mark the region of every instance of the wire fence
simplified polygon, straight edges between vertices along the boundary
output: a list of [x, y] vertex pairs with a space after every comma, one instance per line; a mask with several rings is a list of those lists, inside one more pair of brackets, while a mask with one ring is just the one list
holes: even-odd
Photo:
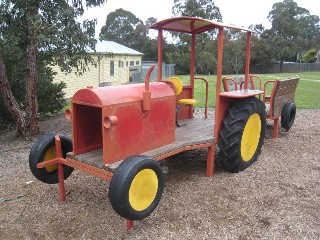
[[[150, 80], [155, 80], [157, 79], [158, 67], [157, 62], [142, 62], [141, 79], [144, 80], [145, 80], [147, 71], [151, 66], [155, 64], [156, 66], [152, 72], [150, 78]], [[164, 79], [169, 78], [175, 74], [175, 64], [170, 64], [162, 63], [162, 78]]]

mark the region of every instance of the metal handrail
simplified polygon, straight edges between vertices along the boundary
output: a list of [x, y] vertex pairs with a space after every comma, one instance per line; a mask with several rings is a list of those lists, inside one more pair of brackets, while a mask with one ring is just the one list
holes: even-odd
[[204, 78], [200, 77], [196, 77], [193, 79], [197, 80], [201, 80], [205, 82], [206, 88], [206, 93], [205, 108], [205, 119], [207, 119], [208, 111], [208, 81]]

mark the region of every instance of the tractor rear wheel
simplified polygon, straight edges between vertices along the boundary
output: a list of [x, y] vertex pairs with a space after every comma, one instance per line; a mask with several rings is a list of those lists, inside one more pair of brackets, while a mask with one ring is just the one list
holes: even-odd
[[[37, 164], [46, 161], [54, 159], [56, 157], [55, 144], [55, 133], [50, 133], [39, 138], [33, 146], [30, 152], [29, 157], [29, 166], [32, 173], [37, 179], [45, 183], [51, 184], [55, 184], [59, 182], [57, 168], [58, 170], [57, 164], [52, 165], [42, 168], [37, 168]], [[73, 148], [71, 139], [63, 135], [58, 134], [61, 140], [61, 144], [62, 152], [63, 157], [66, 157], [66, 153], [71, 152]], [[63, 166], [64, 175], [64, 179], [66, 179], [70, 176], [73, 171], [73, 168], [68, 166]]]
[[285, 129], [290, 129], [292, 126], [294, 122], [296, 113], [296, 108], [295, 104], [291, 102], [287, 102], [283, 107], [281, 117], [281, 127]]
[[137, 156], [132, 156], [125, 159], [118, 167], [111, 180], [108, 193], [109, 199], [114, 210], [121, 216], [129, 220], [140, 220], [150, 215], [158, 205], [162, 195], [164, 186], [162, 170], [158, 162], [151, 158], [143, 155], [139, 155]]
[[253, 162], [257, 160], [258, 155], [261, 153], [261, 149], [264, 142], [265, 130], [266, 126], [265, 107], [262, 101], [254, 97], [242, 99], [237, 99], [229, 110], [227, 115], [223, 121], [223, 126], [220, 132], [220, 138], [218, 144], [220, 151], [220, 155], [222, 163], [226, 170], [232, 172], [238, 172], [243, 170], [250, 166]]

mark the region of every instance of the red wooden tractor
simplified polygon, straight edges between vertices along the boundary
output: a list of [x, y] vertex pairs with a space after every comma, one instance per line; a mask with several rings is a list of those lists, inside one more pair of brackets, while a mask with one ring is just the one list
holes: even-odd
[[[129, 85], [94, 88], [90, 87], [78, 91], [73, 96], [71, 109], [66, 111], [66, 117], [72, 121], [72, 141], [66, 137], [59, 134], [49, 134], [39, 138], [32, 148], [29, 159], [31, 171], [36, 178], [43, 182], [51, 184], [59, 183], [61, 200], [65, 200], [64, 180], [69, 177], [75, 168], [111, 182], [108, 195], [112, 206], [118, 214], [128, 220], [128, 227], [132, 227], [132, 220], [139, 220], [149, 216], [159, 203], [164, 187], [162, 170], [159, 161], [183, 151], [202, 148], [208, 148], [206, 176], [213, 176], [214, 170], [214, 154], [216, 145], [219, 146], [223, 164], [228, 171], [235, 172], [242, 171], [256, 161], [264, 141], [266, 122], [265, 104], [255, 96], [263, 95], [264, 91], [248, 89], [249, 83], [249, 73], [251, 30], [193, 17], [178, 17], [166, 19], [155, 24], [150, 28], [158, 30], [158, 81], [149, 83], [150, 69], [145, 83]], [[214, 29], [218, 30], [217, 78], [216, 89], [216, 105], [214, 118], [193, 118], [194, 90], [194, 80], [203, 80], [206, 84], [206, 94], [209, 90], [206, 79], [194, 77], [195, 67], [196, 36], [200, 34]], [[222, 64], [225, 27], [246, 32], [246, 53], [245, 76], [242, 90], [237, 91], [221, 92], [222, 82]], [[190, 64], [190, 84], [183, 86], [179, 79], [162, 79], [162, 68], [163, 31], [169, 31], [190, 34], [192, 38]], [[179, 123], [180, 119], [184, 119], [184, 124]]]

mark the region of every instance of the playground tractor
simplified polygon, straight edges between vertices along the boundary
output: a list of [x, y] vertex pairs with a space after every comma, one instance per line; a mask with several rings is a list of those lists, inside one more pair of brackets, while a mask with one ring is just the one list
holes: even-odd
[[[150, 28], [158, 30], [158, 81], [150, 83], [149, 78], [154, 66], [149, 69], [145, 83], [138, 84], [81, 89], [72, 97], [72, 107], [66, 111], [65, 116], [72, 121], [72, 142], [68, 137], [54, 133], [40, 137], [31, 149], [29, 163], [31, 171], [38, 180], [50, 184], [59, 184], [60, 200], [66, 200], [64, 181], [76, 169], [110, 181], [108, 196], [111, 204], [116, 213], [127, 220], [128, 228], [132, 227], [133, 220], [140, 220], [150, 215], [159, 203], [164, 187], [163, 173], [159, 161], [181, 152], [194, 149], [207, 148], [207, 158], [206, 175], [210, 177], [214, 175], [214, 152], [218, 144], [222, 163], [227, 171], [236, 172], [244, 170], [257, 160], [264, 142], [266, 123], [265, 105], [259, 98], [265, 91], [255, 89], [249, 90], [249, 73], [251, 30], [193, 17], [174, 17], [156, 23]], [[225, 27], [246, 32], [246, 51], [245, 76], [242, 90], [221, 92], [224, 33]], [[207, 118], [208, 86], [206, 79], [194, 77], [195, 67], [196, 35], [218, 29], [217, 81], [216, 86], [216, 105], [214, 118]], [[162, 65], [163, 31], [191, 34], [190, 84], [183, 86], [179, 78], [162, 79]], [[194, 81], [204, 81], [206, 88], [206, 113], [204, 118], [193, 118], [194, 90]]]

